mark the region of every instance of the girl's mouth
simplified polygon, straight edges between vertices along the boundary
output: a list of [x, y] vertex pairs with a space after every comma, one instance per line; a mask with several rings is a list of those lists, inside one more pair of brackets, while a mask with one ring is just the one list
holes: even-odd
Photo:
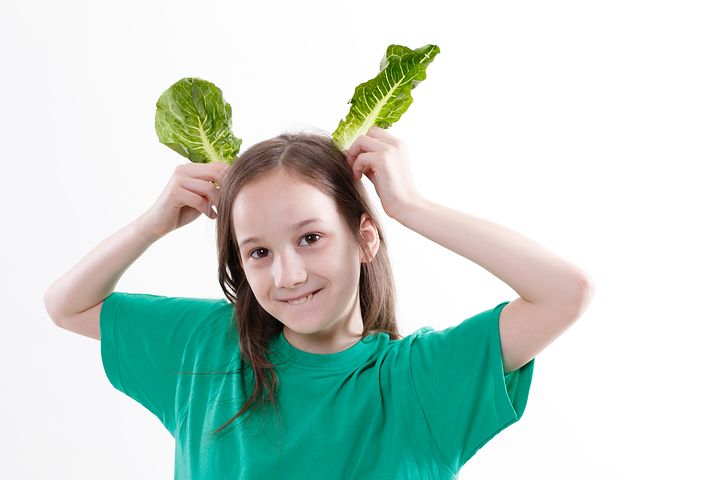
[[309, 302], [314, 298], [316, 294], [322, 290], [323, 289], [320, 289], [316, 291], [307, 296], [297, 300], [291, 301], [286, 301], [286, 303], [288, 303], [292, 305], [301, 305], [305, 304]]

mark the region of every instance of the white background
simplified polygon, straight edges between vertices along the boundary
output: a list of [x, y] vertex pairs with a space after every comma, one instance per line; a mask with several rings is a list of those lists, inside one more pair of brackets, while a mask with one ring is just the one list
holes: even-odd
[[[0, 478], [147, 479], [172, 478], [174, 441], [155, 416], [111, 386], [102, 367], [99, 341], [57, 328], [43, 308], [44, 290], [104, 239], [142, 214], [163, 190], [176, 165], [187, 161], [157, 141], [154, 129], [155, 102], [162, 91], [185, 75], [213, 80], [233, 108], [233, 131], [244, 141], [241, 150], [288, 129], [317, 128], [331, 133], [347, 112], [355, 86], [375, 76], [389, 43], [415, 48], [432, 43], [442, 50], [427, 70], [427, 79], [413, 90], [414, 104], [389, 131], [409, 144], [415, 185], [430, 199], [514, 229], [588, 271], [596, 281], [596, 297], [584, 316], [537, 357], [528, 406], [522, 418], [486, 444], [462, 469], [459, 478], [550, 479], [718, 478], [717, 346], [718, 336], [718, 236], [719, 18], [712, 1], [498, 2], [490, 4], [409, 1], [315, 2], [127, 1], [123, 2], [5, 0], [0, 17], [0, 137], [2, 141], [2, 286], [4, 311], [1, 336]], [[439, 330], [518, 295], [486, 270], [383, 216], [397, 283], [401, 333], [406, 335], [427, 324]], [[117, 291], [220, 298], [213, 220], [204, 217], [160, 240], [129, 268], [116, 286]], [[363, 179], [381, 213], [382, 209], [369, 179]]]

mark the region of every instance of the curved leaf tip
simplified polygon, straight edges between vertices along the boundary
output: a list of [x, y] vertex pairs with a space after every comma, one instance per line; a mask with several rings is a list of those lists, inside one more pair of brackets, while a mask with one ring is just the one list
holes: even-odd
[[374, 125], [387, 128], [397, 121], [413, 101], [411, 90], [426, 78], [426, 68], [440, 51], [437, 45], [429, 44], [414, 50], [402, 45], [390, 44], [380, 63], [380, 71], [376, 77], [357, 86], [353, 96], [348, 103], [352, 104], [346, 117], [342, 119], [333, 134], [334, 143], [342, 151], [347, 150], [358, 136], [365, 134]]
[[221, 162], [232, 164], [243, 141], [232, 134], [232, 108], [224, 99], [221, 90], [211, 82], [199, 78], [187, 77], [176, 82], [161, 94], [156, 103], [155, 128], [159, 141], [189, 160], [198, 163]]

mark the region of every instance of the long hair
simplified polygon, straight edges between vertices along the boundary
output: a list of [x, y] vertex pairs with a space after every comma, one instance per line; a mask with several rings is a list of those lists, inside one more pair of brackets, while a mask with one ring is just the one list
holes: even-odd
[[[337, 210], [353, 235], [357, 246], [365, 253], [370, 256], [359, 228], [362, 213], [367, 214], [378, 230], [379, 248], [371, 261], [361, 263], [359, 282], [359, 297], [363, 328], [362, 337], [385, 331], [393, 341], [401, 338], [396, 321], [395, 308], [396, 291], [384, 234], [377, 215], [361, 182], [354, 179], [344, 153], [338, 149], [330, 135], [325, 133], [287, 132], [253, 145], [236, 159], [224, 178], [217, 209], [218, 280], [225, 295], [232, 305], [240, 344], [241, 359], [252, 368], [254, 380], [253, 392], [239, 411], [214, 433], [219, 433], [249, 409], [271, 402], [277, 411], [275, 390], [279, 382], [273, 364], [269, 361], [268, 348], [270, 340], [282, 331], [283, 324], [263, 309], [254, 296], [242, 266], [232, 219], [232, 206], [239, 192], [249, 183], [280, 170], [315, 187], [334, 200]], [[282, 199], [282, 193], [278, 191], [278, 198]]]

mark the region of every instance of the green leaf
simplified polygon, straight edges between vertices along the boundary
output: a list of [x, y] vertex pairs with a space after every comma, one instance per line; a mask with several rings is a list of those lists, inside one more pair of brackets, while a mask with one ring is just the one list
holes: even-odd
[[380, 64], [380, 73], [374, 78], [357, 86], [353, 96], [348, 102], [351, 106], [349, 113], [339, 124], [333, 135], [334, 144], [342, 151], [347, 150], [358, 136], [366, 134], [373, 125], [387, 128], [399, 119], [412, 103], [411, 90], [426, 78], [426, 68], [440, 51], [438, 46], [430, 44], [414, 50], [404, 46], [392, 44], [388, 47], [385, 55]]
[[162, 93], [156, 104], [155, 128], [159, 141], [193, 162], [199, 163], [220, 162], [232, 164], [243, 141], [232, 134], [232, 107], [224, 101], [221, 90], [212, 83], [198, 78], [183, 78]]

